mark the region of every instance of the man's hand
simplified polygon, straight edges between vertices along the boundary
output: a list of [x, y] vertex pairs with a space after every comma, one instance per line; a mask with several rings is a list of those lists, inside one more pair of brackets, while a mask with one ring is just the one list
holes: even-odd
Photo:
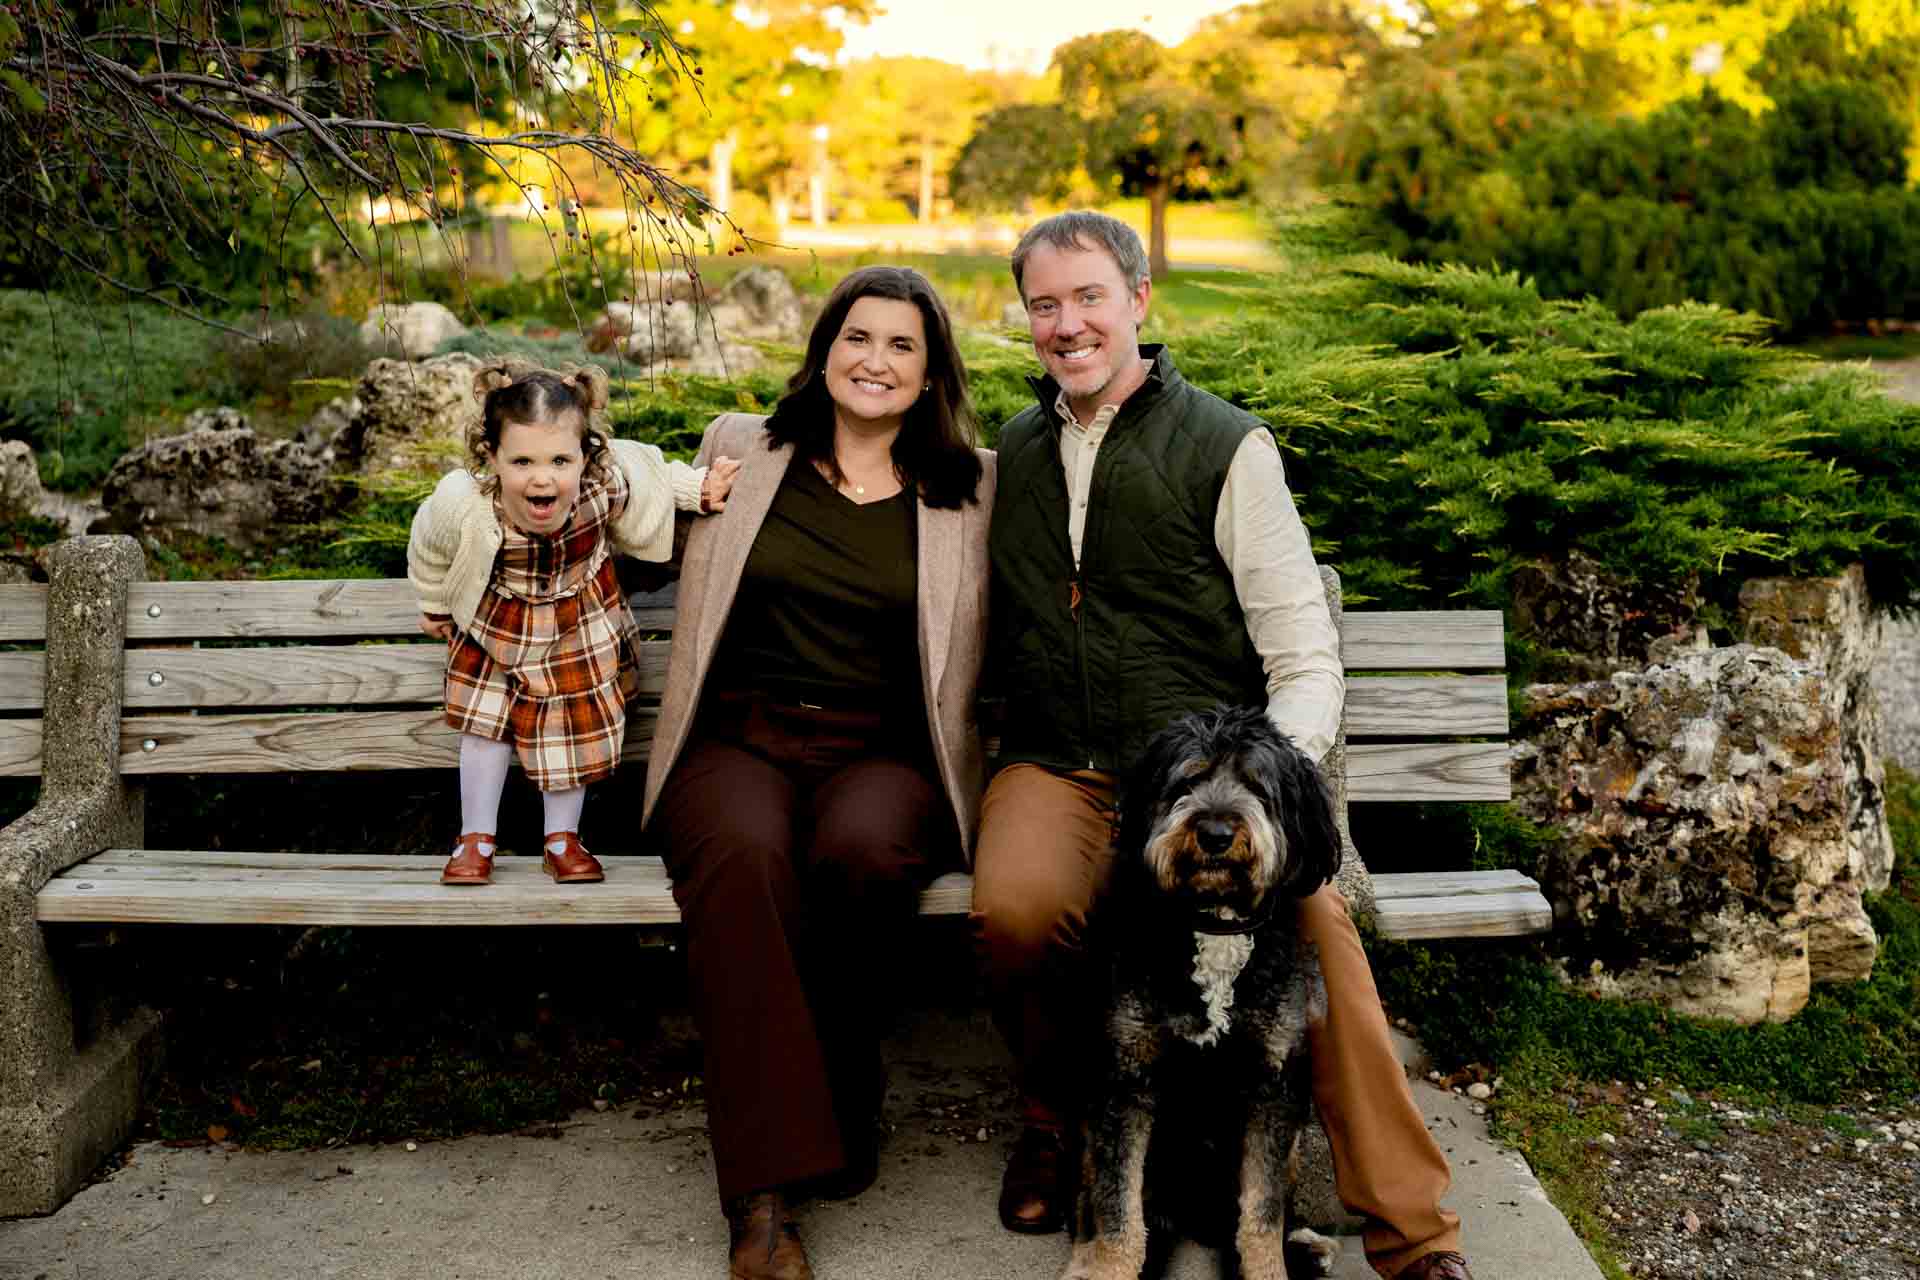
[[455, 633], [455, 628], [450, 618], [421, 614], [418, 627], [426, 634], [444, 642], [450, 642]]
[[703, 513], [711, 514], [724, 510], [728, 496], [741, 465], [739, 460], [723, 456], [715, 459], [708, 469], [701, 488], [701, 508]]

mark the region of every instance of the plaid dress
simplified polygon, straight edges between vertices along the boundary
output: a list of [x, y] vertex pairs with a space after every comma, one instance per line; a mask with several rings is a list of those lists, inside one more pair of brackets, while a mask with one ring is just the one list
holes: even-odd
[[607, 529], [625, 508], [629, 492], [624, 474], [609, 462], [607, 481], [585, 480], [568, 522], [552, 535], [524, 534], [505, 518], [496, 495], [495, 511], [504, 539], [471, 631], [458, 633], [451, 646], [445, 680], [446, 722], [458, 732], [514, 743], [526, 773], [540, 791], [566, 791], [612, 774], [623, 747], [627, 706], [638, 690], [637, 628], [620, 592]]

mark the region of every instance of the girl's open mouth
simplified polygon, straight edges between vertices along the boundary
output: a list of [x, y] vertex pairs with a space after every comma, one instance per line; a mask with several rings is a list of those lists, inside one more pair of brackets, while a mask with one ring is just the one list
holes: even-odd
[[529, 510], [536, 516], [543, 518], [550, 516], [557, 506], [557, 497], [553, 496], [530, 497], [526, 499]]

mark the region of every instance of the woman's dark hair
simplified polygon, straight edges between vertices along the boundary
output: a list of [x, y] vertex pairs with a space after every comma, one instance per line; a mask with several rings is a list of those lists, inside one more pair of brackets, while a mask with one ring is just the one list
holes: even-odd
[[916, 490], [929, 507], [955, 508], [976, 500], [982, 466], [973, 448], [976, 426], [964, 368], [955, 345], [947, 311], [929, 281], [917, 271], [905, 267], [871, 266], [851, 272], [836, 285], [811, 331], [804, 358], [767, 423], [771, 448], [791, 444], [800, 458], [818, 465], [836, 485], [845, 481], [833, 452], [834, 406], [827, 391], [824, 371], [830, 350], [855, 302], [866, 296], [910, 302], [920, 310], [926, 335], [927, 389], [914, 401], [892, 446], [893, 464], [903, 484]]
[[[572, 367], [558, 371], [539, 368], [520, 360], [506, 360], [479, 370], [474, 377], [473, 394], [481, 409], [479, 420], [468, 430], [467, 441], [471, 469], [479, 474], [497, 450], [506, 425], [547, 423], [574, 413], [580, 425], [584, 476], [604, 483], [608, 436], [600, 419], [608, 400], [608, 377], [599, 366]], [[498, 475], [487, 473], [482, 488], [490, 492], [498, 486]]]

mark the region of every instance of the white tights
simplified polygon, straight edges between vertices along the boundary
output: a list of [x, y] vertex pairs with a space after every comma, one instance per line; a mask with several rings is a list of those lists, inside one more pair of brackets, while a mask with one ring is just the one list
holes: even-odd
[[[460, 781], [463, 833], [497, 831], [499, 804], [513, 752], [513, 744], [464, 733], [460, 737]], [[564, 791], [542, 792], [545, 832], [578, 832], [586, 788], [579, 787]], [[491, 857], [495, 849], [491, 842], [480, 845], [480, 852]], [[558, 849], [559, 845], [551, 842], [548, 847]]]

